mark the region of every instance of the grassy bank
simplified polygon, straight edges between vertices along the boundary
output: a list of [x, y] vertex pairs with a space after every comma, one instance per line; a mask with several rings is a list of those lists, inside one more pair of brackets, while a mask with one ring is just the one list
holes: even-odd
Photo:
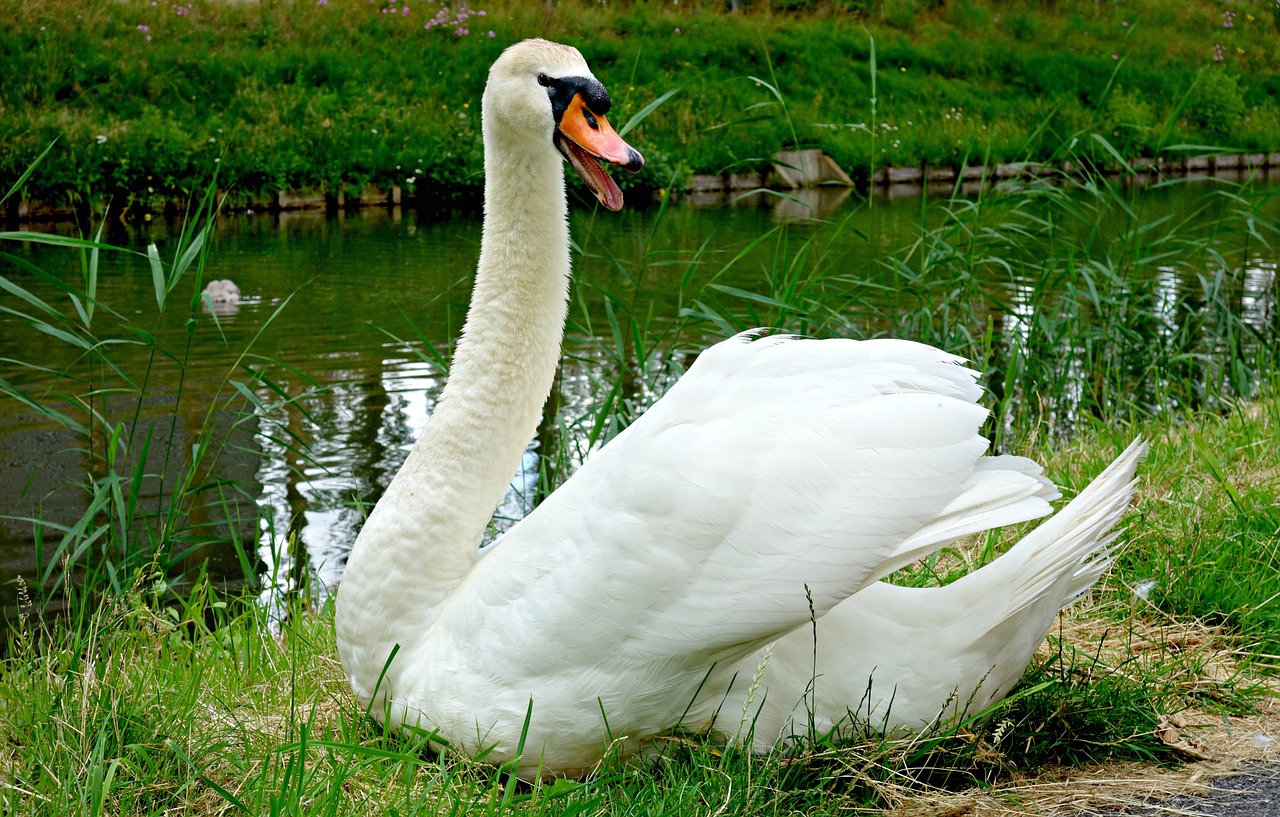
[[279, 189], [361, 194], [369, 185], [429, 192], [435, 201], [479, 189], [481, 166], [477, 106], [488, 66], [506, 44], [532, 35], [577, 43], [614, 95], [618, 126], [674, 91], [630, 136], [650, 161], [638, 184], [659, 188], [692, 174], [754, 169], [781, 147], [820, 146], [859, 179], [883, 165], [940, 165], [1052, 158], [1077, 139], [1076, 155], [1112, 161], [1100, 135], [1121, 155], [1183, 154], [1185, 145], [1280, 150], [1280, 13], [1271, 2], [1136, 0], [1126, 3], [942, 0], [743, 2], [735, 15], [725, 3], [559, 2], [543, 4], [500, 0], [449, 7], [436, 2], [378, 3], [363, 0], [157, 3], [146, 0], [26, 3], [0, 0], [0, 58], [7, 76], [0, 88], [0, 188], [7, 189], [51, 141], [58, 145], [23, 186], [22, 196], [55, 204], [138, 203], [145, 206], [187, 197], [215, 168], [239, 201], [263, 201]]
[[[32, 619], [17, 626], [0, 682], [0, 741], [4, 754], [0, 799], [9, 814], [537, 814], [838, 813], [921, 798], [984, 799], [1025, 814], [1036, 776], [1063, 775], [1053, 764], [1083, 764], [1074, 774], [1088, 776], [1090, 763], [1108, 759], [1108, 777], [1115, 778], [1118, 759], [1175, 761], [1189, 750], [1153, 733], [1162, 716], [1174, 717], [1189, 745], [1210, 751], [1214, 721], [1247, 735], [1261, 723], [1248, 715], [1266, 701], [1256, 676], [1268, 661], [1275, 669], [1276, 617], [1280, 477], [1267, 444], [1280, 426], [1280, 401], [1271, 396], [1227, 418], [1200, 416], [1141, 428], [1153, 441], [1137, 505], [1125, 528], [1125, 557], [1092, 601], [1069, 612], [1024, 680], [1023, 692], [987, 722], [912, 741], [819, 745], [803, 752], [753, 759], [705, 745], [695, 736], [673, 741], [655, 767], [640, 771], [607, 765], [588, 783], [519, 787], [491, 770], [427, 753], [419, 739], [389, 735], [359, 710], [336, 661], [331, 610], [296, 607], [275, 635], [262, 609], [252, 604], [223, 606], [199, 591], [181, 606], [155, 606], [153, 577], [144, 575], [132, 590], [49, 632]], [[1077, 489], [1139, 428], [1094, 433], [1066, 448], [1046, 452], [1050, 473]], [[1071, 795], [1077, 804], [1089, 804], [1091, 788], [1077, 782]], [[994, 792], [955, 795], [980, 782]], [[1204, 449], [1231, 454], [1210, 462]]]

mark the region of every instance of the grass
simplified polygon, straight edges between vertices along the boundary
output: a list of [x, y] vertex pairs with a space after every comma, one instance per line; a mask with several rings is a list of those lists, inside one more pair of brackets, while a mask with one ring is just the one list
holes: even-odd
[[[197, 405], [183, 393], [186, 380], [196, 369], [191, 340], [197, 331], [222, 334], [216, 313], [202, 309], [203, 268], [216, 206], [216, 182], [198, 199], [165, 260], [154, 243], [142, 254], [101, 242], [101, 227], [92, 240], [35, 233], [4, 233], [0, 239], [34, 241], [77, 251], [81, 261], [80, 280], [62, 280], [14, 254], [0, 250], [0, 259], [17, 274], [0, 278], [5, 314], [50, 339], [47, 356], [37, 360], [6, 359], [16, 379], [0, 379], [0, 394], [70, 434], [83, 454], [85, 509], [78, 519], [62, 525], [43, 519], [38, 510], [20, 520], [32, 524], [37, 570], [28, 588], [41, 608], [64, 595], [74, 600], [78, 588], [121, 596], [145, 569], [167, 578], [193, 562], [197, 574], [209, 544], [231, 544], [247, 581], [256, 575], [255, 549], [260, 520], [256, 499], [245, 486], [217, 477], [216, 461], [238, 443], [237, 430], [257, 414], [268, 415], [319, 390], [314, 384], [291, 398], [272, 379], [274, 363], [254, 357], [251, 342], [219, 380], [220, 386], [209, 403]], [[111, 308], [109, 294], [97, 275], [101, 252], [129, 252], [150, 269], [156, 309], [137, 318]], [[60, 300], [44, 300], [22, 285], [29, 278], [51, 285]], [[282, 445], [304, 460], [307, 454], [282, 433]], [[288, 303], [287, 297], [257, 331], [259, 337]], [[84, 604], [69, 605], [77, 615], [86, 612]], [[181, 332], [161, 331], [176, 324]]]
[[[0, 87], [0, 186], [6, 189], [55, 138], [54, 156], [21, 185], [23, 197], [61, 206], [140, 212], [184, 202], [217, 165], [234, 204], [261, 203], [282, 189], [363, 196], [370, 186], [428, 192], [435, 202], [478, 192], [481, 172], [478, 107], [487, 67], [506, 44], [533, 35], [578, 43], [615, 98], [615, 126], [672, 93], [630, 136], [649, 161], [637, 184], [655, 190], [699, 173], [757, 169], [784, 146], [821, 147], [863, 182], [878, 167], [1049, 160], [1076, 134], [1085, 134], [1084, 152], [1100, 163], [1113, 158], [1087, 135], [1103, 134], [1121, 156], [1183, 156], [1178, 146], [1220, 145], [1223, 150], [1280, 150], [1278, 23], [1269, 2], [1131, 0], [1120, 6], [1077, 0], [1049, 4], [1017, 0], [745, 3], [736, 15], [720, 4], [561, 1], [541, 5], [502, 0], [469, 5], [479, 12], [462, 26], [424, 27], [441, 4], [405, 2], [410, 14], [385, 14], [388, 4], [367, 2], [149, 3], [144, 0], [28, 3], [1, 1], [0, 56], [12, 80]], [[1223, 10], [1238, 14], [1227, 29]]]
[[[1280, 419], [1280, 402], [1271, 396], [1227, 418], [1207, 416], [1147, 427], [1155, 442], [1135, 518], [1128, 523], [1126, 558], [1093, 603], [1069, 615], [1024, 680], [1021, 694], [984, 723], [972, 723], [950, 733], [896, 742], [827, 743], [761, 760], [721, 750], [692, 737], [672, 741], [664, 758], [643, 771], [607, 765], [588, 783], [512, 787], [503, 775], [452, 757], [436, 759], [418, 738], [386, 734], [357, 707], [335, 658], [331, 610], [294, 608], [274, 639], [262, 607], [219, 604], [203, 586], [182, 604], [156, 607], [146, 576], [126, 593], [99, 601], [79, 624], [47, 630], [34, 618], [15, 626], [0, 688], [4, 789], [11, 814], [379, 813], [416, 814], [498, 813], [562, 814], [686, 813], [719, 809], [748, 814], [793, 810], [822, 814], [888, 805], [903, 797], [982, 784], [1000, 787], [1053, 764], [1133, 759], [1172, 762], [1174, 752], [1151, 735], [1158, 716], [1195, 708], [1221, 717], [1249, 712], [1263, 696], [1236, 651], [1252, 652], [1250, 630], [1188, 628], [1189, 617], [1223, 599], [1204, 600], [1174, 619], [1132, 596], [1131, 584], [1196, 555], [1208, 535], [1189, 542], [1166, 534], [1192, 524], [1203, 530], [1229, 527], [1235, 509], [1194, 443], [1197, 434], [1217, 450], [1247, 451], [1224, 472], [1239, 480], [1266, 460], [1253, 439]], [[1114, 449], [1110, 437], [1089, 437], [1051, 455], [1050, 469], [1069, 483], [1084, 480]], [[1219, 547], [1245, 553], [1276, 544], [1274, 533], [1219, 539]], [[1270, 504], [1249, 504], [1256, 513], [1274, 512], [1274, 473]]]
[[[206, 239], [218, 203], [210, 190], [172, 246], [137, 254], [152, 274], [156, 313], [134, 318], [111, 309], [114, 281], [98, 279], [96, 258], [114, 248], [94, 240], [47, 238], [84, 258], [80, 280], [55, 280], [58, 300], [37, 298], [22, 282], [49, 274], [7, 251], [0, 309], [51, 339], [48, 360], [24, 361], [30, 380], [0, 383], [3, 394], [75, 433], [87, 454], [84, 517], [62, 528], [34, 519], [43, 567], [27, 586], [28, 616], [13, 623], [0, 681], [0, 794], [10, 812], [38, 814], [396, 814], [833, 813], [898, 805], [908, 798], [951, 797], [976, 785], [1005, 793], [1056, 767], [1129, 761], [1174, 763], [1179, 751], [1154, 733], [1162, 718], [1186, 713], [1238, 723], [1266, 704], [1280, 652], [1277, 473], [1269, 447], [1279, 421], [1274, 306], [1259, 321], [1242, 309], [1245, 270], [1276, 235], [1264, 195], [1250, 185], [1223, 185], [1206, 220], [1149, 220], [1118, 183], [1098, 179], [941, 202], [923, 210], [918, 242], [858, 267], [834, 249], [840, 222], [804, 232], [778, 228], [742, 247], [720, 248], [713, 239], [686, 255], [662, 250], [661, 221], [637, 255], [610, 258], [621, 274], [615, 287], [576, 288], [571, 332], [589, 355], [601, 400], [582, 418], [559, 413], [550, 424], [561, 469], [543, 473], [549, 488], [592, 446], [616, 432], [666, 387], [707, 337], [757, 324], [821, 334], [911, 336], [967, 354], [990, 374], [996, 410], [990, 430], [1003, 446], [1038, 455], [1070, 495], [1137, 432], [1154, 441], [1136, 510], [1125, 528], [1125, 554], [1090, 603], [1066, 616], [1012, 698], [986, 718], [907, 740], [820, 737], [812, 744], [760, 759], [708, 744], [695, 735], [674, 736], [653, 766], [632, 769], [608, 761], [589, 782], [526, 786], [462, 757], [431, 755], [424, 736], [387, 734], [357, 707], [335, 658], [332, 609], [309, 605], [307, 593], [262, 607], [251, 589], [227, 596], [194, 569], [185, 592], [175, 592], [176, 572], [204, 543], [232, 541], [251, 580], [259, 569], [236, 520], [258, 523], [252, 507], [240, 511], [237, 485], [215, 478], [211, 461], [231, 443], [218, 417], [270, 419], [285, 400], [305, 411], [318, 389], [291, 398], [272, 376], [278, 365], [246, 354], [223, 377], [225, 397], [197, 409], [203, 423], [192, 447], [163, 432], [181, 417], [182, 393], [166, 396], [164, 422], [139, 422], [154, 366], [190, 369], [189, 338], [221, 327], [199, 307]], [[941, 582], [994, 556], [1001, 540], [983, 540], [920, 565], [902, 581]], [[659, 314], [651, 302], [663, 267], [679, 269], [677, 316]], [[1181, 286], [1171, 329], [1153, 282], [1170, 269]], [[138, 503], [140, 484], [170, 485], [155, 508]], [[300, 458], [308, 452], [282, 425], [272, 435]], [[764, 291], [741, 287], [742, 269], [763, 273]], [[1021, 301], [981, 284], [1002, 276]], [[591, 232], [577, 236], [584, 252], [601, 254]], [[1274, 304], [1275, 280], [1252, 300]], [[56, 599], [63, 613], [41, 618], [43, 603]], [[185, 331], [164, 335], [157, 327], [175, 319]], [[3, 234], [0, 241], [33, 240], [33, 234]]]

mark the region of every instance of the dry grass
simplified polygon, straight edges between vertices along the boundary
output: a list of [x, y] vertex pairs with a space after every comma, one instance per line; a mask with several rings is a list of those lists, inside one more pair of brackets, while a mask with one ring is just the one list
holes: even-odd
[[1280, 762], [1280, 744], [1271, 736], [1280, 735], [1280, 711], [1273, 699], [1262, 713], [1253, 716], [1233, 717], [1224, 722], [1204, 713], [1186, 712], [1188, 729], [1194, 730], [1196, 741], [1214, 755], [1213, 759], [1169, 767], [1135, 763], [1109, 763], [1083, 768], [1048, 768], [988, 789], [953, 793], [903, 790], [895, 806], [884, 812], [895, 817], [940, 816], [1008, 817], [1032, 814], [1065, 815], [1102, 809], [1121, 809], [1182, 795], [1207, 793], [1213, 779], [1233, 775], [1250, 762]]
[[[1115, 620], [1098, 609], [1063, 615], [1057, 636], [1080, 651], [1097, 651], [1104, 664], [1129, 665], [1134, 675], [1152, 671], [1156, 666], [1181, 667], [1184, 675], [1171, 680], [1185, 688], [1185, 700], [1196, 701], [1167, 719], [1187, 748], [1176, 751], [1185, 762], [1170, 766], [1129, 762], [1109, 762], [1083, 767], [1052, 767], [1037, 769], [1034, 773], [1014, 772], [1006, 782], [987, 788], [953, 792], [934, 790], [921, 792], [917, 785], [881, 787], [889, 815], [896, 817], [1009, 817], [1032, 814], [1063, 815], [1107, 809], [1121, 809], [1182, 795], [1206, 793], [1214, 779], [1235, 774], [1252, 762], [1280, 763], [1280, 684], [1273, 678], [1252, 678], [1229, 637], [1219, 628], [1196, 622], [1175, 621], [1148, 608], [1144, 612], [1153, 618], [1133, 618], [1125, 623], [1126, 641], [1107, 637], [1118, 629]], [[1214, 711], [1212, 702], [1224, 685], [1256, 684], [1259, 692], [1258, 712], [1248, 715], [1225, 715]]]

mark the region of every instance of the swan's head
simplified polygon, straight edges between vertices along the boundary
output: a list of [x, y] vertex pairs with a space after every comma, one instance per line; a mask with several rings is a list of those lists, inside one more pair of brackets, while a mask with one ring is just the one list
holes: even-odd
[[640, 171], [645, 159], [616, 133], [605, 118], [611, 103], [607, 90], [593, 75], [577, 48], [532, 38], [509, 47], [492, 66], [484, 96], [484, 115], [487, 132], [490, 126], [500, 129], [507, 145], [510, 139], [528, 140], [528, 150], [558, 150], [584, 179], [602, 205], [612, 210], [620, 209], [624, 200], [618, 187], [601, 166], [602, 161], [618, 165], [632, 172]]

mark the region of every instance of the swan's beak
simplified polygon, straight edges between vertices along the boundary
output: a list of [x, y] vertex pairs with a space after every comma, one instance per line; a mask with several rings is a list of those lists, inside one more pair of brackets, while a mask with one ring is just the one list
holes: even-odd
[[623, 167], [630, 172], [638, 172], [644, 165], [644, 158], [617, 134], [602, 115], [594, 113], [587, 107], [581, 94], [575, 94], [560, 119], [555, 138], [556, 145], [589, 186], [601, 204], [614, 212], [622, 208], [623, 196], [617, 185], [600, 164], [606, 162]]

